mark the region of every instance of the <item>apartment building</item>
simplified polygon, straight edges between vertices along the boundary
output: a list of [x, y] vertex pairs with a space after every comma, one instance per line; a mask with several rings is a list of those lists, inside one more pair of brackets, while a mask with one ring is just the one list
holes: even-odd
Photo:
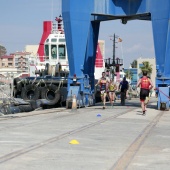
[[12, 55], [6, 56], [8, 55], [3, 55], [5, 56], [1, 56], [0, 59], [0, 68], [14, 68], [15, 67], [14, 64], [14, 56]]
[[29, 62], [30, 54], [32, 53], [26, 52], [16, 52], [12, 55], [14, 55], [14, 65], [16, 69], [17, 67], [17, 72], [20, 73], [28, 73], [29, 71]]

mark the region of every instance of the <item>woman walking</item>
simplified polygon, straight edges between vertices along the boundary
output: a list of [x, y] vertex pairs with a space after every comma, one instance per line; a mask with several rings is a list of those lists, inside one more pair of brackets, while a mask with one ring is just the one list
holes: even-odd
[[117, 89], [117, 85], [115, 84], [113, 79], [110, 79], [109, 86], [108, 84], [109, 98], [111, 106], [112, 109], [113, 107], [113, 103], [115, 99], [115, 92]]

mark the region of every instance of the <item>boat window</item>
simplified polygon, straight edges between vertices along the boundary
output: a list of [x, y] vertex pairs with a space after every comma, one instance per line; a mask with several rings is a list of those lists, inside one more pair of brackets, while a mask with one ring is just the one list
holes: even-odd
[[52, 59], [57, 59], [57, 49], [56, 45], [51, 45], [51, 53]]
[[51, 39], [51, 42], [57, 42], [57, 39]]
[[47, 45], [45, 45], [45, 56], [48, 56], [49, 58], [49, 46]]
[[58, 46], [59, 54], [59, 59], [66, 59], [66, 46], [61, 44]]
[[59, 39], [59, 42], [65, 42], [65, 39]]

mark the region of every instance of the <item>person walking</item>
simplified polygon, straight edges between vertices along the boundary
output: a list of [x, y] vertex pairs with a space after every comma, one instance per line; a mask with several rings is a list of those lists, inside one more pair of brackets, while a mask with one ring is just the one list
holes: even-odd
[[127, 97], [127, 93], [129, 88], [129, 84], [127, 80], [126, 81], [126, 77], [124, 77], [122, 81], [121, 81], [119, 85], [119, 89], [121, 93], [121, 104], [124, 105], [125, 105], [125, 100]]
[[102, 77], [100, 78], [95, 86], [100, 85], [100, 91], [101, 99], [103, 103], [103, 109], [107, 108], [106, 107], [105, 104], [106, 106], [106, 98], [108, 87], [109, 80], [106, 78], [106, 76], [105, 72], [102, 72]]
[[150, 91], [153, 87], [153, 84], [150, 78], [150, 77], [147, 76], [147, 72], [145, 71], [143, 71], [143, 75], [139, 80], [137, 84], [137, 87], [140, 87], [140, 98], [141, 106], [143, 114], [144, 116], [146, 113], [146, 108], [149, 101], [149, 95]]
[[117, 89], [117, 85], [115, 84], [113, 79], [110, 79], [110, 81], [108, 85], [109, 98], [111, 106], [112, 109], [113, 107], [113, 103], [115, 100], [115, 92]]

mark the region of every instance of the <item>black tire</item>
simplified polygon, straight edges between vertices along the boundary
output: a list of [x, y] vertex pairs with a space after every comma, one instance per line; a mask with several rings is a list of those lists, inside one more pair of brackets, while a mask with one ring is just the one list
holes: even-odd
[[21, 97], [22, 99], [27, 100], [35, 100], [39, 99], [40, 95], [40, 88], [35, 86], [31, 84], [27, 85], [26, 87], [22, 88]]
[[60, 99], [60, 91], [56, 89], [58, 88], [58, 87], [52, 84], [53, 85], [48, 85], [47, 87], [43, 87], [41, 91], [41, 98], [44, 99], [48, 100], [49, 101], [48, 105], [53, 105], [57, 104], [57, 103]]
[[22, 80], [19, 78], [14, 78], [14, 83], [13, 81], [14, 87], [15, 90], [16, 88], [16, 91], [21, 91], [22, 89], [22, 82], [19, 82]]
[[20, 105], [18, 106], [21, 112], [30, 112], [34, 110], [31, 105]]
[[21, 112], [19, 106], [10, 106], [9, 109], [10, 107], [10, 112], [11, 114], [20, 113]]
[[15, 89], [14, 88], [13, 95], [15, 98], [21, 98], [21, 92], [22, 90], [19, 91]]
[[15, 77], [13, 82], [15, 86], [18, 84], [16, 83], [20, 81], [20, 78], [17, 77], [16, 79]]
[[26, 102], [29, 102], [32, 108], [33, 110], [34, 108], [34, 110], [38, 108], [36, 102], [36, 100], [29, 100]]

